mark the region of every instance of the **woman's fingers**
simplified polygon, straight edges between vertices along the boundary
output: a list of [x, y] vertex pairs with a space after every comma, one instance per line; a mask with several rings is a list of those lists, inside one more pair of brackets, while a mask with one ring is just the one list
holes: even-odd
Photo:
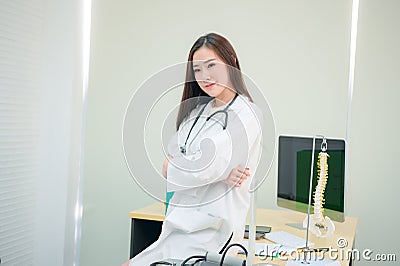
[[236, 169], [237, 171], [237, 176], [241, 178], [241, 179], [245, 178], [243, 179], [247, 179], [250, 175], [249, 169], [248, 168], [242, 169], [238, 168]]
[[250, 176], [249, 168], [243, 168], [239, 166], [235, 169], [236, 175], [236, 182], [235, 186], [238, 187], [240, 187], [244, 181], [245, 180]]
[[235, 168], [233, 168], [229, 176], [228, 177], [224, 182], [231, 186], [240, 187], [245, 180], [250, 176], [249, 168], [245, 168], [238, 166]]
[[238, 173], [243, 174], [247, 176], [248, 176], [250, 175], [249, 168], [236, 167], [235, 169]]

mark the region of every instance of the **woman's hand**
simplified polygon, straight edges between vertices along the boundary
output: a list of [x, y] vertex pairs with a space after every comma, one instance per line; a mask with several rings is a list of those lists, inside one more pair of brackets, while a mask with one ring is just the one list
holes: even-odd
[[130, 262], [130, 260], [128, 261], [121, 265], [124, 266], [129, 266]]
[[171, 157], [167, 157], [164, 162], [163, 165], [162, 174], [164, 178], [167, 178], [167, 171], [170, 158]]
[[250, 168], [245, 168], [238, 166], [234, 168], [233, 168], [226, 180], [222, 181], [225, 183], [231, 186], [240, 187], [245, 180], [250, 176], [249, 169]]

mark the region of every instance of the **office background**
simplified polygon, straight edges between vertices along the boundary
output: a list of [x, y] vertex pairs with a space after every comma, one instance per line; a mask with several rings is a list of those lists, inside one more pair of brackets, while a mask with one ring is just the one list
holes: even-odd
[[[137, 3], [129, 1], [117, 4], [110, 1], [95, 1], [93, 5], [91, 59], [87, 120], [84, 186], [84, 212], [82, 234], [81, 263], [85, 265], [94, 262], [105, 265], [118, 263], [118, 258], [127, 254], [129, 223], [125, 212], [155, 201], [139, 188], [130, 176], [124, 163], [121, 147], [121, 135], [122, 119], [129, 97], [149, 76], [172, 64], [184, 61], [194, 40], [206, 32], [215, 31], [225, 35], [236, 48], [243, 71], [257, 83], [267, 97], [274, 115], [278, 134], [312, 135], [319, 133], [336, 138], [345, 138], [348, 107], [348, 91], [351, 19], [351, 1], [260, 1], [236, 3], [206, 1], [191, 3], [184, 1], [171, 3], [155, 2]], [[392, 202], [396, 194], [395, 188], [398, 183], [393, 165], [396, 125], [394, 114], [399, 112], [395, 102], [400, 94], [396, 89], [400, 80], [395, 74], [399, 69], [399, 53], [397, 49], [400, 39], [394, 11], [400, 7], [397, 1], [360, 1], [355, 89], [353, 97], [350, 130], [350, 153], [346, 200], [346, 215], [360, 217], [357, 235], [357, 249], [369, 248], [377, 252], [395, 252], [397, 240], [391, 231], [382, 228], [395, 228], [396, 212], [384, 212], [383, 210], [395, 209]], [[257, 206], [261, 207], [276, 208], [276, 159], [268, 177], [258, 192]]]
[[[129, 174], [123, 155], [121, 135], [123, 116], [130, 97], [145, 79], [163, 68], [186, 60], [191, 45], [202, 34], [213, 31], [220, 33], [228, 38], [236, 49], [243, 71], [257, 83], [267, 98], [275, 118], [277, 134], [312, 135], [319, 133], [332, 138], [346, 138], [346, 133], [350, 130], [349, 164], [346, 187], [346, 215], [358, 217], [359, 221], [356, 237], [356, 248], [362, 250], [368, 248], [377, 253], [395, 253], [399, 255], [396, 199], [399, 175], [396, 170], [397, 152], [400, 147], [396, 137], [398, 130], [400, 71], [400, 19], [397, 15], [400, 5], [397, 0], [360, 0], [354, 90], [351, 103], [348, 91], [352, 2], [343, 0], [331, 1], [254, 1], [250, 2], [214, 1], [191, 2], [179, 0], [169, 4], [161, 1], [102, 1], [92, 0], [90, 64], [87, 98], [82, 98], [81, 36], [80, 31], [82, 7], [79, 1], [33, 1], [28, 6], [41, 6], [34, 10], [42, 15], [43, 28], [35, 28], [42, 41], [32, 48], [43, 56], [41, 72], [42, 94], [37, 94], [40, 126], [41, 136], [37, 161], [41, 168], [35, 180], [38, 186], [34, 213], [29, 214], [34, 221], [35, 233], [31, 236], [35, 244], [35, 265], [71, 265], [74, 255], [80, 255], [80, 265], [118, 265], [128, 259], [130, 222], [127, 212], [154, 202], [152, 198], [140, 189]], [[276, 208], [276, 178], [277, 162], [275, 157], [270, 173], [258, 192], [257, 207]], [[83, 211], [80, 245], [76, 246], [75, 237], [75, 199], [82, 194]], [[347, 129], [349, 110], [350, 122]], [[163, 159], [160, 153], [160, 167]]]

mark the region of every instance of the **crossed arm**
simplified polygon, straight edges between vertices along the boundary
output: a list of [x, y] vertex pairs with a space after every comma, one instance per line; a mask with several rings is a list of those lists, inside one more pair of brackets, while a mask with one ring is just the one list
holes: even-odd
[[[231, 186], [240, 187], [244, 181], [245, 180], [250, 176], [249, 168], [244, 168], [239, 165], [238, 166], [232, 169], [227, 177], [221, 182], [223, 182]], [[167, 172], [168, 166], [170, 159], [166, 158], [163, 164], [162, 175], [163, 173], [164, 178], [167, 178]]]

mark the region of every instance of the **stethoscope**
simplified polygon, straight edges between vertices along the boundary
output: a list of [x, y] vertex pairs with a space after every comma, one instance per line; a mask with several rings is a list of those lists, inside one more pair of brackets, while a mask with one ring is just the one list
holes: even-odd
[[[196, 134], [193, 138], [189, 145], [195, 140], [206, 124], [211, 118], [218, 114], [223, 114], [225, 119], [223, 121], [222, 125], [222, 129], [225, 130], [227, 126], [228, 118], [228, 109], [235, 101], [238, 96], [238, 92], [230, 102], [223, 110], [219, 110], [215, 112], [208, 116], [203, 124]], [[182, 154], [186, 155], [187, 148], [186, 150], [188, 140], [193, 129], [196, 124], [204, 111], [208, 103], [204, 105], [195, 119], [189, 131], [185, 141], [184, 145], [180, 146], [180, 150]]]

